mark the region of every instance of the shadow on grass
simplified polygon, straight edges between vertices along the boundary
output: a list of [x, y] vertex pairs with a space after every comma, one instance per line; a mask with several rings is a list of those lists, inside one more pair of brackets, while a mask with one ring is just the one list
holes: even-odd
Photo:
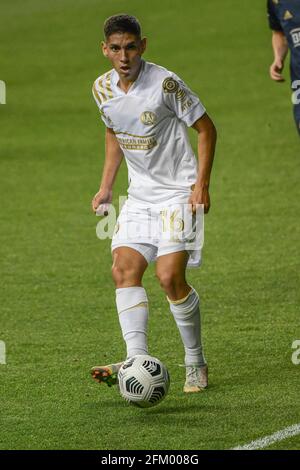
[[145, 416], [145, 413], [153, 415], [162, 415], [166, 416], [170, 414], [182, 414], [198, 412], [203, 408], [203, 412], [206, 412], [213, 407], [207, 407], [207, 404], [196, 399], [194, 399], [192, 403], [191, 397], [188, 397], [183, 400], [178, 400], [178, 403], [174, 405], [168, 405], [167, 401], [166, 401], [155, 407], [145, 408], [141, 408], [132, 404], [127, 403], [121, 400], [102, 400], [98, 402], [94, 402], [82, 403], [80, 407], [81, 409], [92, 410], [101, 413], [108, 408], [121, 411], [122, 410], [126, 411], [139, 412]]

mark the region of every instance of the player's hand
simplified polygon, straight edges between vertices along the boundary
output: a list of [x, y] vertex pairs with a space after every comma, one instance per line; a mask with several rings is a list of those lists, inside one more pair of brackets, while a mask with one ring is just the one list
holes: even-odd
[[192, 193], [189, 199], [188, 203], [192, 205], [192, 212], [196, 214], [197, 205], [201, 204], [204, 205], [204, 214], [208, 213], [210, 206], [210, 199], [208, 186], [197, 186], [195, 185]]
[[112, 190], [104, 188], [99, 188], [101, 189], [97, 192], [92, 200], [92, 210], [99, 215], [108, 215], [108, 210], [110, 202], [111, 204], [112, 198]]
[[280, 82], [284, 82], [285, 80], [282, 75], [282, 73], [284, 66], [284, 62], [280, 59], [276, 59], [272, 64], [270, 67], [270, 77], [275, 81]]

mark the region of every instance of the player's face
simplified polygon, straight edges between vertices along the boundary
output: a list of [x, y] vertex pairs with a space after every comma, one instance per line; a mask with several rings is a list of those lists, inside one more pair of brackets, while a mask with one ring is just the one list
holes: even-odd
[[120, 79], [126, 81], [133, 81], [137, 77], [141, 63], [141, 57], [146, 47], [146, 39], [141, 39], [135, 35], [130, 33], [114, 33], [107, 38], [106, 42], [102, 43], [103, 54], [108, 58], [119, 75]]

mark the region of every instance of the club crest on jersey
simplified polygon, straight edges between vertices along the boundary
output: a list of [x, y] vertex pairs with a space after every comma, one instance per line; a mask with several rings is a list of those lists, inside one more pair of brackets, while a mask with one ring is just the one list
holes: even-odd
[[169, 77], [164, 80], [162, 85], [163, 87], [163, 91], [166, 93], [175, 93], [177, 92], [179, 88], [179, 84], [176, 80], [171, 77]]
[[157, 117], [154, 112], [150, 111], [144, 111], [141, 115], [140, 117], [141, 121], [144, 125], [152, 125], [156, 123], [157, 119]]

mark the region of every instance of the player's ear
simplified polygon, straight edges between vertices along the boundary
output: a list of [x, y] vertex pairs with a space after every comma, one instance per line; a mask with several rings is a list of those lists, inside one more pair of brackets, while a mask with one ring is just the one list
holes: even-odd
[[103, 40], [101, 43], [101, 47], [103, 55], [106, 57], [108, 57], [108, 50], [107, 45]]
[[141, 53], [143, 54], [145, 52], [147, 44], [147, 38], [142, 38], [141, 41]]

